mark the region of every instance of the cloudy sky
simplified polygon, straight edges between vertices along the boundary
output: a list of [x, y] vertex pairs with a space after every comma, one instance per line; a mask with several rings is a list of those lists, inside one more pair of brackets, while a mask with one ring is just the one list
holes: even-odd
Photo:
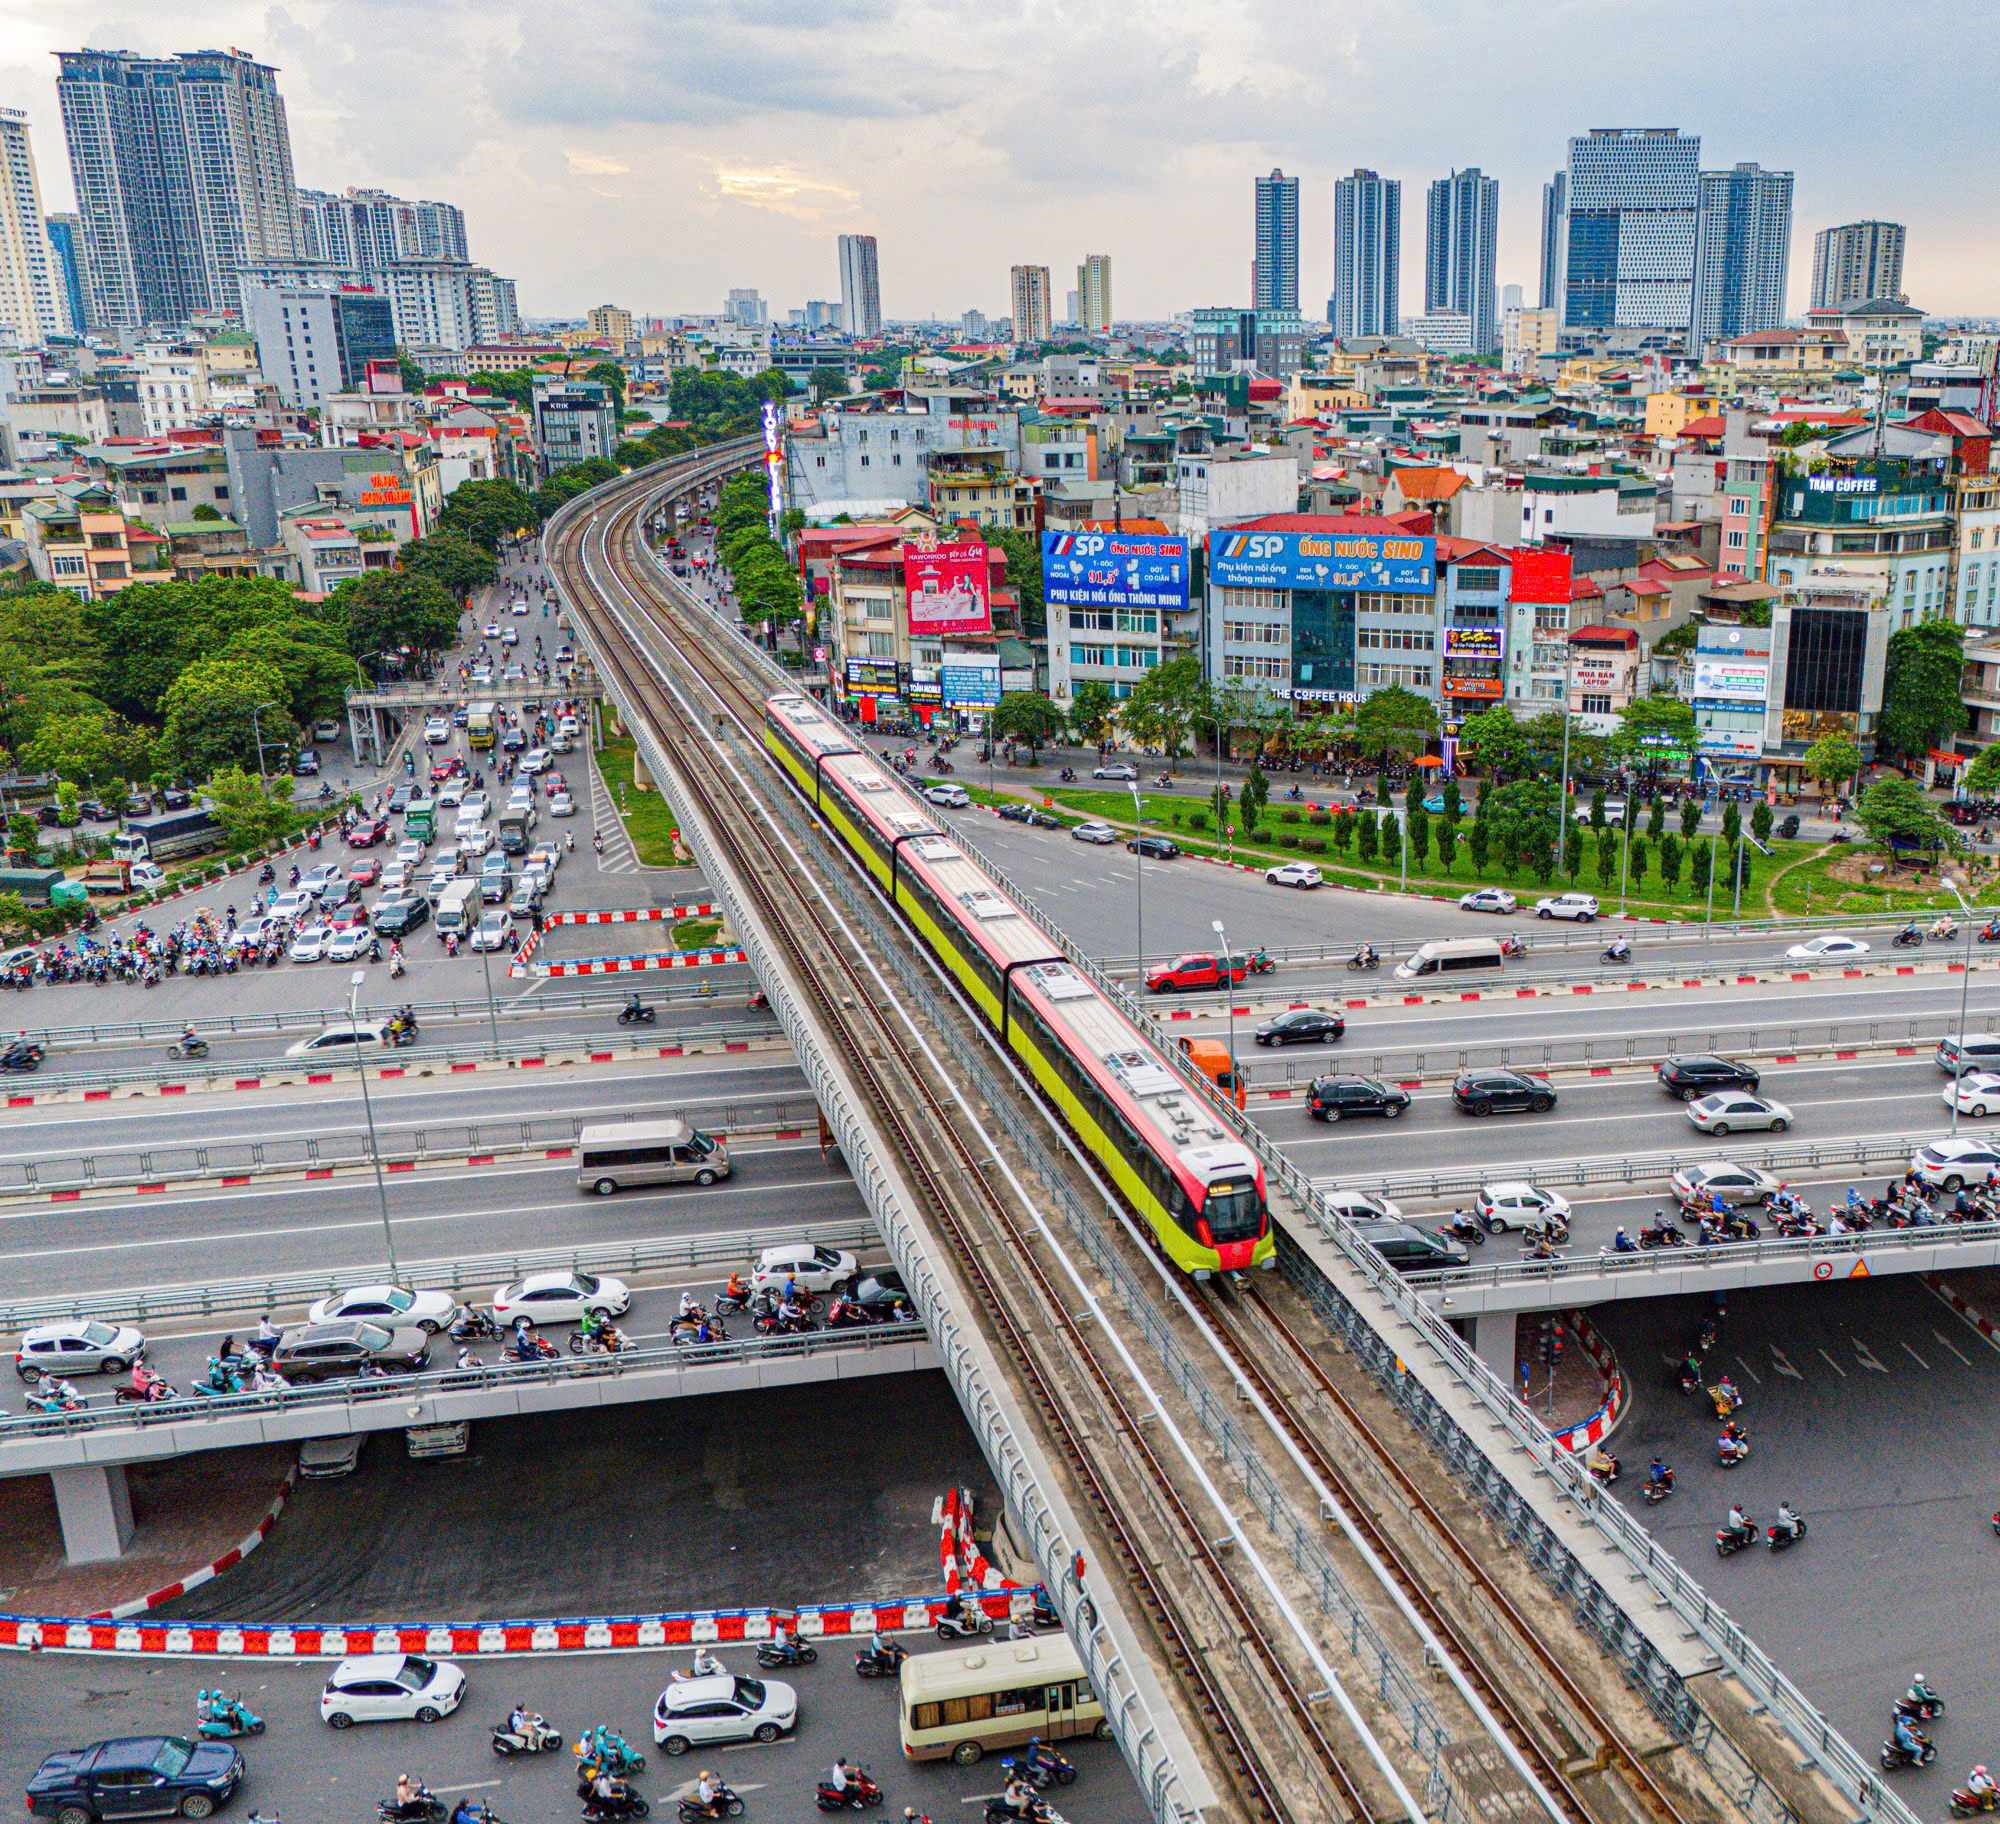
[[1253, 176], [1277, 166], [1301, 176], [1302, 305], [1321, 309], [1330, 277], [1332, 179], [1361, 164], [1403, 180], [1405, 309], [1422, 306], [1423, 185], [1455, 165], [1478, 165], [1501, 181], [1499, 278], [1534, 290], [1541, 182], [1563, 161], [1566, 135], [1597, 125], [1673, 125], [1702, 134], [1705, 166], [1749, 160], [1797, 172], [1790, 298], [1803, 309], [1816, 229], [1878, 215], [1910, 225], [1906, 287], [1932, 312], [2000, 312], [2000, 217], [1989, 110], [2000, 54], [1979, 8], [1869, 0], [1687, 0], [1675, 7], [1610, 0], [1321, 0], [958, 0], [567, 0], [530, 7], [519, 0], [195, 0], [183, 9], [123, 0], [0, 0], [0, 103], [29, 111], [48, 208], [71, 200], [49, 52], [84, 45], [155, 53], [229, 45], [280, 66], [300, 183], [332, 190], [358, 183], [460, 203], [476, 257], [517, 278], [525, 313], [566, 314], [608, 299], [641, 311], [716, 310], [729, 286], [756, 286], [776, 311], [837, 293], [835, 234], [876, 233], [887, 315], [1005, 314], [1010, 263], [1049, 264], [1059, 299], [1085, 251], [1109, 252], [1121, 318], [1248, 298]]

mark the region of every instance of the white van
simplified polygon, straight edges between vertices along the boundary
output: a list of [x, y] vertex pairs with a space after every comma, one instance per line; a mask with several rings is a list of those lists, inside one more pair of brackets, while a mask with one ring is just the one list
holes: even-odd
[[454, 935], [463, 940], [469, 938], [478, 916], [479, 884], [475, 878], [459, 878], [453, 880], [437, 900], [434, 921], [440, 940]]
[[1398, 979], [1411, 980], [1443, 974], [1497, 972], [1503, 967], [1504, 959], [1499, 940], [1491, 938], [1455, 938], [1427, 942], [1396, 967], [1394, 974]]

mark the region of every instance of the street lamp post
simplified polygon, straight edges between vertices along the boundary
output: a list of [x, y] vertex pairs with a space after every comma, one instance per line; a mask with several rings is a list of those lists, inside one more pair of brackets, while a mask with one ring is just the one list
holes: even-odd
[[491, 961], [490, 952], [482, 948], [479, 953], [482, 963], [492, 1042], [497, 1053], [500, 1042], [497, 1025], [497, 1007], [490, 973]]
[[1235, 1043], [1235, 1020], [1233, 958], [1223, 921], [1219, 919], [1212, 921], [1212, 928], [1218, 937], [1221, 949], [1226, 991], [1229, 995], [1228, 1014], [1228, 1045], [1231, 1078], [1230, 1099], [1234, 1101], [1240, 1080]]
[[1974, 933], [1977, 920], [1965, 895], [1954, 877], [1942, 876], [1942, 882], [1958, 901], [1966, 921], [1965, 955], [1961, 976], [1961, 994], [1953, 1084], [1951, 1130], [1954, 1138], [1958, 1131], [1963, 1078], [1967, 1062], [1966, 1044], [1969, 990]]
[[[399, 1277], [383, 1172], [367, 1080], [366, 1059], [357, 1052], [357, 1067], [361, 1082], [365, 1120], [369, 1137], [369, 1149], [377, 1191], [389, 1273], [392, 1280]], [[357, 970], [350, 976], [350, 1025], [359, 1026], [358, 995], [366, 979], [364, 972]]]
[[1143, 926], [1143, 851], [1138, 842], [1144, 833], [1142, 804], [1137, 781], [1126, 781], [1134, 805], [1135, 909], [1139, 985], [1142, 992], [1145, 985]]

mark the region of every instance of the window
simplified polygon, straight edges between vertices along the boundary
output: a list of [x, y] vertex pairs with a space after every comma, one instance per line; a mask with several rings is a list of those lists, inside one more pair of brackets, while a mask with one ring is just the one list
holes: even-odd
[[1739, 517], [1747, 516], [1750, 510], [1750, 503], [1747, 498], [1733, 497], [1728, 502], [1728, 510], [1731, 515]]
[[1580, 698], [1581, 714], [1605, 716], [1611, 714], [1611, 698], [1607, 695], [1595, 695], [1587, 694]]
[[1485, 567], [1462, 567], [1457, 570], [1458, 584], [1462, 591], [1496, 592], [1501, 587], [1500, 572], [1497, 568]]
[[1725, 542], [1728, 549], [1739, 550], [1745, 548], [1747, 541], [1747, 535], [1743, 529], [1732, 529], [1726, 535]]
[[1289, 630], [1280, 623], [1233, 621], [1225, 620], [1223, 630], [1225, 642], [1235, 644], [1281, 646], [1288, 644]]
[[1225, 677], [1282, 680], [1288, 675], [1289, 667], [1287, 661], [1280, 656], [1225, 654], [1223, 660], [1223, 673]]

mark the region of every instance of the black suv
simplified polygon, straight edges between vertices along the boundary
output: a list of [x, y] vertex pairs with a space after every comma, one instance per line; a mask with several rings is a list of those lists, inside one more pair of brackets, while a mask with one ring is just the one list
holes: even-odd
[[1149, 833], [1139, 835], [1125, 843], [1128, 850], [1145, 858], [1165, 860], [1180, 857], [1182, 850], [1178, 844], [1163, 836]]
[[353, 1374], [370, 1365], [393, 1371], [419, 1372], [427, 1365], [429, 1334], [414, 1326], [391, 1328], [367, 1320], [302, 1325], [282, 1332], [271, 1359], [272, 1368], [291, 1382], [302, 1383]]
[[1377, 1079], [1358, 1076], [1336, 1076], [1315, 1079], [1310, 1088], [1308, 1110], [1312, 1118], [1328, 1122], [1362, 1116], [1376, 1116], [1394, 1120], [1407, 1110], [1412, 1100], [1407, 1091], [1386, 1085]]
[[1303, 1008], [1289, 1010], [1257, 1026], [1253, 1035], [1256, 1043], [1265, 1046], [1281, 1046], [1293, 1043], [1333, 1043], [1344, 1037], [1345, 1023], [1343, 1015], [1318, 1009]]
[[59, 1824], [91, 1824], [97, 1820], [177, 1815], [192, 1819], [206, 1818], [230, 1799], [243, 1779], [246, 1766], [240, 1753], [229, 1744], [167, 1736], [113, 1739], [48, 1755], [26, 1787], [27, 1810], [33, 1815], [55, 1818]]
[[1509, 1070], [1482, 1070], [1461, 1073], [1453, 1083], [1453, 1100], [1460, 1111], [1471, 1116], [1485, 1116], [1500, 1112], [1546, 1112], [1554, 1107], [1557, 1099], [1555, 1091], [1546, 1083]]
[[1692, 1101], [1719, 1090], [1740, 1089], [1755, 1092], [1761, 1077], [1756, 1069], [1712, 1055], [1672, 1056], [1657, 1066], [1657, 1076], [1662, 1087], [1683, 1101]]
[[429, 921], [430, 911], [428, 902], [420, 896], [414, 895], [407, 898], [378, 903], [371, 914], [371, 928], [376, 934], [400, 938]]

